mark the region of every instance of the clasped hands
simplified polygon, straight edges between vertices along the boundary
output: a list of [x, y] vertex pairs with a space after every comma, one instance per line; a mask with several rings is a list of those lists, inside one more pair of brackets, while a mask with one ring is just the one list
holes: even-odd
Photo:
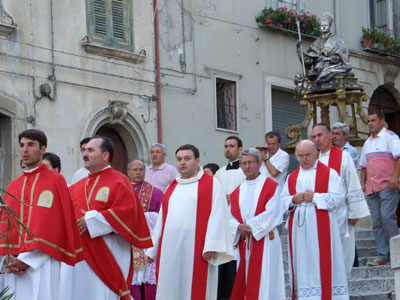
[[4, 262], [8, 273], [12, 273], [17, 275], [20, 274], [24, 273], [29, 267], [30, 266], [26, 264], [13, 255], [10, 255], [6, 257]]
[[312, 202], [313, 198], [314, 192], [310, 190], [305, 191], [307, 192], [301, 193], [296, 193], [292, 198], [292, 203], [295, 204], [300, 204], [304, 202], [308, 203]]

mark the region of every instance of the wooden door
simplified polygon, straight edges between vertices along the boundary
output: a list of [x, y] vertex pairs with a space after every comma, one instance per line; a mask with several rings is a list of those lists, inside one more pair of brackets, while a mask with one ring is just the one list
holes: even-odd
[[114, 169], [126, 174], [128, 159], [126, 147], [124, 142], [118, 132], [112, 128], [111, 127], [103, 126], [96, 133], [97, 135], [101, 135], [109, 138], [113, 141], [114, 145], [114, 151], [113, 160], [111, 161], [111, 165]]

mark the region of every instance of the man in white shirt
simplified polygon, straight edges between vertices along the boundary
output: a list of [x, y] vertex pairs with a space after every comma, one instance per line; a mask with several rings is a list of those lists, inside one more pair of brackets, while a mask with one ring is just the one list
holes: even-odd
[[348, 152], [351, 156], [356, 167], [357, 169], [359, 159], [359, 155], [357, 150], [351, 145], [349, 143], [347, 139], [349, 134], [350, 130], [349, 126], [344, 123], [338, 122], [332, 125], [332, 133], [333, 137], [332, 141], [335, 146], [343, 150]]
[[278, 184], [278, 188], [281, 190], [285, 182], [286, 177], [289, 164], [289, 155], [284, 150], [280, 149], [281, 143], [281, 138], [279, 132], [275, 131], [271, 131], [266, 133], [265, 138], [267, 146], [267, 149], [259, 149], [261, 153], [261, 158], [263, 163], [260, 169], [260, 173], [266, 177], [270, 177], [275, 180]]
[[[87, 169], [83, 166], [83, 167], [77, 170], [74, 174], [71, 180], [71, 185], [88, 176], [89, 174], [89, 170]], [[87, 143], [90, 141], [90, 137], [85, 137], [87, 138], [82, 139], [80, 143], [80, 150], [82, 154], [83, 156], [83, 154], [86, 150]]]

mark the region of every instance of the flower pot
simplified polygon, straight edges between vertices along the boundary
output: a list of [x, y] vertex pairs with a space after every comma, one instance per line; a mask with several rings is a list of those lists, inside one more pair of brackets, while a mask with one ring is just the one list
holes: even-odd
[[368, 39], [364, 39], [363, 42], [364, 48], [370, 49], [371, 48], [372, 48], [373, 43], [374, 43], [372, 39], [366, 38]]

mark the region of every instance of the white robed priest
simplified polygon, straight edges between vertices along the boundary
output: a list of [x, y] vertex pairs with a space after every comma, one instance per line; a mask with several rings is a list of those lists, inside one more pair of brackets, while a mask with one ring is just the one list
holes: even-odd
[[163, 199], [158, 219], [152, 236], [154, 247], [146, 251], [150, 259], [157, 259], [157, 266], [158, 274], [156, 299], [161, 300], [171, 299], [190, 300], [215, 300], [217, 296], [218, 265], [222, 264], [234, 259], [232, 243], [232, 237], [229, 230], [229, 212], [226, 199], [222, 192], [218, 181], [204, 172], [200, 166], [199, 150], [194, 145], [183, 145], [177, 149], [176, 154], [177, 165], [179, 173], [167, 189]]
[[334, 211], [343, 204], [344, 196], [340, 178], [336, 171], [318, 161], [318, 152], [313, 142], [304, 139], [296, 147], [296, 155], [301, 165], [288, 176], [281, 195], [286, 211], [290, 213], [288, 221], [288, 234], [289, 258], [292, 292], [296, 296], [292, 299], [313, 300], [321, 299], [344, 300], [349, 299], [346, 274], [339, 230]]
[[319, 157], [319, 161], [332, 168], [339, 174], [344, 192], [345, 198], [344, 204], [337, 208], [335, 212], [340, 233], [347, 276], [350, 276], [355, 256], [355, 236], [354, 227], [357, 223], [359, 219], [370, 215], [370, 213], [360, 182], [352, 157], [348, 152], [342, 150], [337, 147], [332, 145], [332, 135], [330, 127], [322, 123], [318, 123], [312, 130], [312, 138], [317, 148], [320, 152]]
[[234, 245], [238, 245], [240, 254], [239, 265], [231, 297], [232, 300], [256, 299], [264, 299], [285, 300], [285, 285], [281, 243], [277, 226], [283, 222], [283, 205], [279, 198], [279, 192], [278, 183], [272, 179], [260, 174], [260, 168], [262, 163], [260, 152], [253, 147], [240, 152], [240, 165], [247, 179], [231, 194], [231, 217], [230, 221], [231, 231], [234, 236]]

